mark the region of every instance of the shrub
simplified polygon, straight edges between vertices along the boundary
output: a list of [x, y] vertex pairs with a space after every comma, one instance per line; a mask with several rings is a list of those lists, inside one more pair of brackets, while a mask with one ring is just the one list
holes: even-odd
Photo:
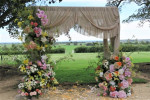
[[87, 53], [90, 52], [88, 53], [93, 52], [102, 52], [103, 50], [103, 46], [99, 47], [95, 46], [89, 47], [80, 46], [82, 47], [78, 47], [74, 49], [75, 53]]
[[88, 52], [88, 47], [87, 47], [81, 46], [83, 47], [78, 47], [74, 49], [75, 53], [84, 53]]

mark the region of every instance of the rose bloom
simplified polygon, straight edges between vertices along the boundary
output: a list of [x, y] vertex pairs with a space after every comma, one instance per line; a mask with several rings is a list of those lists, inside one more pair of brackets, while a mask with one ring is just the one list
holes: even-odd
[[118, 58], [120, 57], [116, 56], [115, 55], [114, 60], [118, 61], [120, 59]]
[[121, 62], [117, 62], [118, 67], [119, 66], [122, 66], [122, 63]]
[[32, 41], [30, 41], [29, 48], [32, 49], [36, 48], [37, 47], [36, 43], [35, 43]]
[[127, 97], [126, 93], [122, 90], [118, 92], [118, 97], [121, 98], [126, 98]]
[[34, 22], [29, 23], [32, 25], [34, 25]]
[[110, 86], [110, 91], [113, 92], [117, 89], [116, 88], [112, 86]]
[[116, 62], [115, 64], [115, 68], [119, 69], [122, 65], [122, 63], [120, 62]]
[[127, 80], [129, 84], [130, 85], [131, 85], [133, 81], [132, 78], [131, 78], [127, 79]]
[[35, 27], [38, 26], [38, 23], [35, 22], [34, 25]]
[[105, 92], [104, 91], [103, 96], [107, 96], [107, 93]]
[[24, 33], [28, 33], [27, 34], [31, 32], [31, 28], [28, 26], [27, 25], [23, 31]]
[[112, 92], [110, 92], [110, 96], [114, 98], [117, 98], [118, 94], [118, 92], [116, 91]]
[[118, 86], [121, 87], [123, 86], [123, 83], [118, 83]]
[[22, 91], [21, 96], [25, 96], [25, 93], [23, 92]]

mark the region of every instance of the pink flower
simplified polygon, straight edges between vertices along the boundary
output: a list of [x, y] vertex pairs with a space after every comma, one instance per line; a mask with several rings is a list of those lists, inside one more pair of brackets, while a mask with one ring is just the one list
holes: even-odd
[[105, 86], [103, 86], [103, 90], [105, 91], [109, 89]]
[[51, 76], [51, 73], [50, 72], [46, 75]]
[[45, 65], [44, 63], [42, 68], [45, 70], [47, 69], [46, 63]]
[[118, 92], [118, 97], [121, 98], [126, 98], [128, 96], [126, 94], [123, 90]]
[[48, 23], [48, 19], [46, 17], [45, 19], [41, 19], [42, 25], [44, 26]]
[[107, 93], [105, 92], [104, 91], [103, 96], [107, 96]]
[[41, 34], [41, 30], [42, 32], [41, 28], [36, 27], [35, 26], [34, 31], [37, 37], [39, 37]]
[[42, 93], [40, 89], [38, 92], [40, 95]]
[[125, 76], [126, 76], [130, 77], [131, 75], [131, 73], [128, 68], [125, 72]]
[[132, 78], [131, 78], [127, 79], [127, 80], [129, 84], [130, 85], [131, 85], [133, 81]]
[[28, 69], [30, 69], [30, 66], [25, 67]]
[[109, 67], [110, 72], [116, 71], [115, 70], [114, 65], [112, 63]]
[[121, 82], [123, 86], [120, 88], [124, 89], [129, 87], [129, 85], [128, 81], [124, 80]]
[[34, 25], [35, 27], [38, 26], [38, 23], [35, 22]]
[[99, 83], [99, 87], [103, 87], [103, 83]]
[[40, 66], [41, 68], [42, 64], [41, 61], [37, 61], [38, 66]]
[[119, 75], [119, 79], [122, 80], [124, 80], [125, 76], [123, 75]]
[[118, 94], [118, 92], [116, 91], [112, 92], [110, 92], [110, 96], [114, 98], [117, 98]]
[[36, 43], [35, 43], [32, 41], [30, 41], [28, 48], [31, 49], [37, 48], [36, 47]]
[[35, 90], [34, 92], [30, 92], [30, 96], [37, 95], [37, 92]]
[[32, 65], [32, 62], [30, 60], [29, 65]]
[[35, 23], [33, 22], [29, 23], [32, 25]]
[[21, 96], [25, 96], [25, 93], [23, 92], [22, 91]]

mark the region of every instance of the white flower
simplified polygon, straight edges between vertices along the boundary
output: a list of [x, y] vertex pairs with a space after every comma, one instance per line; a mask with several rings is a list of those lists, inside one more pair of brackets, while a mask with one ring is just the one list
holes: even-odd
[[110, 81], [110, 83], [113, 87], [115, 84], [115, 82], [114, 81]]
[[123, 69], [119, 69], [119, 74], [121, 74], [121, 76], [124, 72], [124, 70]]
[[46, 55], [42, 55], [41, 57], [44, 61], [45, 60], [48, 58]]
[[36, 72], [38, 69], [33, 67], [30, 68], [32, 73]]
[[34, 64], [32, 66], [36, 68], [38, 66]]
[[42, 37], [41, 40], [44, 44], [47, 40], [45, 37]]
[[109, 63], [106, 59], [103, 64], [105, 68], [108, 68]]
[[35, 86], [37, 82], [35, 81], [31, 81], [31, 86]]
[[127, 96], [131, 96], [131, 93], [127, 93]]
[[100, 72], [99, 76], [100, 74], [100, 77], [103, 77], [103, 72]]
[[45, 53], [45, 47], [44, 47], [42, 49]]
[[27, 74], [30, 75], [31, 71], [30, 73], [30, 70], [27, 70]]
[[18, 88], [23, 88], [24, 86], [23, 82], [22, 84], [21, 82], [18, 86]]

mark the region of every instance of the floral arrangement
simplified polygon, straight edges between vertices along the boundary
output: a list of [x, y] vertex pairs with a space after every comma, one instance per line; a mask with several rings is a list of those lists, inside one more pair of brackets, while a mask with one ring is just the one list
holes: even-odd
[[18, 25], [18, 27], [22, 30], [21, 34], [19, 38], [21, 40], [24, 42], [23, 44], [28, 55], [27, 59], [22, 62], [24, 63], [19, 66], [19, 70], [25, 74], [21, 81], [23, 81], [18, 85], [19, 91], [19, 92], [21, 95], [26, 97], [30, 99], [33, 97], [39, 97], [44, 92], [44, 88], [52, 86], [54, 86], [54, 84], [58, 84], [58, 83], [54, 76], [55, 76], [55, 72], [53, 70], [54, 67], [52, 66], [55, 66], [55, 62], [48, 60], [48, 58], [45, 53], [48, 47], [51, 47], [51, 43], [52, 45], [55, 40], [53, 37], [49, 37], [47, 32], [44, 29], [44, 27], [48, 22], [47, 16], [43, 10], [38, 9], [38, 11], [35, 16], [34, 14], [36, 11], [37, 10], [32, 10], [28, 8], [26, 8], [24, 12], [21, 14], [25, 14], [24, 15], [20, 15], [21, 18], [16, 19], [15, 21]]
[[102, 93], [100, 93], [100, 95], [105, 96], [109, 96], [115, 98], [125, 98], [131, 95], [131, 89], [132, 77], [131, 79], [132, 75], [132, 71], [133, 63], [132, 64], [131, 59], [130, 57], [120, 56], [122, 57], [116, 56], [111, 56], [109, 60], [104, 60], [102, 63], [102, 65], [99, 65], [96, 69], [96, 81], [100, 82], [98, 86], [99, 86], [102, 91]]

